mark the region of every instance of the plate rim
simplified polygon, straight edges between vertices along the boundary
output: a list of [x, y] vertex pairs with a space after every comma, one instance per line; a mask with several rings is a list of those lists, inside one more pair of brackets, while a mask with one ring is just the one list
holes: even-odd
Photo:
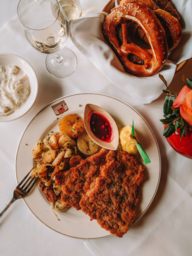
[[[144, 122], [149, 130], [152, 131], [154, 129], [151, 129], [149, 124], [147, 120], [132, 106], [124, 101], [118, 98], [104, 94], [100, 93], [92, 93], [86, 92], [88, 93], [81, 93], [69, 94], [65, 96], [62, 96], [52, 101], [51, 101], [39, 110], [33, 117], [29, 122], [25, 128], [20, 139], [17, 149], [15, 161], [16, 177], [17, 182], [19, 182], [18, 177], [18, 170], [17, 165], [19, 149], [21, 147], [21, 143], [24, 136], [28, 129], [28, 128], [35, 118], [48, 107], [61, 100], [65, 100], [66, 98], [70, 98], [75, 96], [94, 95], [100, 96], [112, 99], [117, 101], [123, 104], [135, 112]], [[149, 202], [145, 210], [138, 216], [137, 220], [133, 223], [132, 227], [144, 216], [149, 209], [156, 196], [159, 187], [162, 174], [162, 161], [160, 148], [156, 136], [151, 132], [151, 134], [154, 140], [157, 149], [159, 161], [159, 176], [157, 184], [154, 193]], [[38, 217], [37, 215], [32, 209], [27, 202], [25, 198], [23, 198], [24, 201], [28, 208], [37, 219], [43, 224], [47, 227], [56, 232], [59, 234], [76, 239], [85, 239], [89, 240], [94, 239], [99, 239], [112, 236], [110, 233], [106, 235], [98, 237], [93, 238], [87, 237], [83, 237], [83, 238], [70, 235], [66, 234], [51, 227]]]

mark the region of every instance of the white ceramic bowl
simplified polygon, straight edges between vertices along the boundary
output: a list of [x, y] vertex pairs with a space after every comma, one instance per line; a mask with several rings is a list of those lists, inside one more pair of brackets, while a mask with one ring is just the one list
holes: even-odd
[[9, 65], [13, 66], [15, 65], [21, 68], [28, 77], [29, 78], [30, 86], [30, 94], [26, 101], [17, 109], [11, 114], [7, 116], [0, 116], [0, 122], [2, 122], [14, 120], [22, 116], [27, 112], [29, 111], [29, 110], [33, 105], [36, 99], [38, 91], [38, 83], [36, 75], [33, 69], [28, 62], [27, 62], [22, 58], [16, 55], [10, 54], [0, 54], [0, 65]]

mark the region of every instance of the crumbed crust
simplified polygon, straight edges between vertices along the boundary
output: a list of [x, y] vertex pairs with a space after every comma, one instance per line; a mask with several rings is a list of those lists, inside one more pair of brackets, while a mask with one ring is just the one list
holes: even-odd
[[129, 227], [135, 220], [138, 216], [140, 211], [141, 193], [142, 185], [145, 179], [145, 168], [135, 157], [130, 155], [124, 151], [113, 151], [101, 150], [100, 152], [84, 160], [77, 166], [66, 172], [64, 182], [62, 188], [62, 196], [65, 202], [71, 206], [82, 210], [89, 215], [91, 219], [96, 219], [97, 221], [103, 228], [120, 237], [124, 235], [128, 231]]
[[141, 186], [144, 181], [145, 177], [144, 168], [141, 164], [139, 164], [136, 158], [123, 151], [118, 151], [116, 152], [112, 151], [108, 153], [108, 158], [110, 154], [111, 160], [104, 165], [101, 169], [100, 174], [90, 185], [90, 189], [82, 196], [80, 203], [81, 209], [93, 219], [96, 219], [97, 221], [103, 228], [120, 237], [124, 235], [128, 230], [130, 226], [135, 220], [138, 216], [139, 212], [139, 207], [141, 200]]
[[[64, 202], [66, 202], [77, 209], [80, 209], [79, 203], [81, 199], [82, 195], [84, 191], [84, 186], [86, 179], [90, 179], [91, 181], [96, 177], [99, 175], [100, 167], [101, 166], [103, 165], [105, 161], [105, 157], [108, 151], [103, 149], [97, 153], [80, 162], [80, 164], [75, 167], [68, 170], [64, 175], [62, 189], [62, 193], [61, 197]], [[87, 177], [88, 171], [90, 175]]]

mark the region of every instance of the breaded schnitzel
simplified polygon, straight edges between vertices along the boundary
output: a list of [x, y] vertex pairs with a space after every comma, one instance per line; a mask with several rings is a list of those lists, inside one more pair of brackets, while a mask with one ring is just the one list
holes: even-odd
[[69, 205], [82, 210], [89, 215], [91, 219], [96, 219], [101, 226], [112, 233], [120, 237], [124, 235], [128, 230], [129, 226], [133, 223], [138, 216], [141, 197], [141, 188], [145, 178], [145, 169], [143, 165], [139, 163], [136, 157], [133, 156], [124, 151], [110, 151], [102, 149], [99, 152], [83, 161], [75, 167], [67, 171], [65, 175], [62, 187], [62, 198]]
[[144, 180], [145, 176], [144, 172], [144, 168], [135, 158], [124, 151], [110, 151], [107, 156], [108, 160], [105, 165], [101, 167], [100, 171], [100, 175], [90, 184], [89, 188], [83, 195], [80, 202], [80, 206], [83, 211], [91, 217], [91, 219], [96, 219], [99, 224], [104, 228], [114, 234], [120, 237], [124, 235], [128, 230], [129, 226], [134, 222], [137, 217], [139, 213], [139, 207], [141, 199], [141, 186]]
[[70, 206], [77, 208], [75, 209], [80, 209], [79, 203], [83, 194], [85, 190], [85, 182], [89, 180], [92, 181], [96, 177], [99, 175], [101, 166], [105, 164], [106, 154], [107, 156], [108, 151], [103, 149], [102, 148], [99, 152], [91, 156], [86, 159], [81, 161], [80, 164], [70, 169], [66, 172], [64, 173], [62, 189], [62, 193], [61, 197], [63, 201], [67, 202]]

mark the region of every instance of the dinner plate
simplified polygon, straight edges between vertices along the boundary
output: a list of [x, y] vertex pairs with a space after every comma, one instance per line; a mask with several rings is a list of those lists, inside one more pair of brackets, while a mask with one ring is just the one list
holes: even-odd
[[[136, 130], [139, 138], [151, 159], [151, 163], [147, 165], [148, 178], [144, 184], [143, 189], [143, 196], [141, 206], [141, 214], [139, 218], [146, 212], [153, 200], [158, 188], [161, 172], [161, 165], [159, 148], [155, 137], [151, 128], [141, 115], [130, 106], [117, 99], [103, 95], [87, 93], [89, 94], [79, 94], [60, 98], [48, 105], [37, 114], [26, 128], [19, 145], [16, 160], [16, 170], [17, 180], [20, 181], [31, 168], [33, 164], [32, 155], [32, 150], [38, 140], [46, 135], [49, 131], [58, 129], [57, 124], [58, 118], [71, 113], [77, 113], [83, 116], [84, 106], [89, 103], [99, 105], [111, 114], [117, 122], [119, 126], [123, 126], [129, 124], [134, 120]], [[31, 195], [24, 199], [29, 208], [40, 221], [52, 229], [62, 234], [78, 238], [97, 238], [106, 236], [110, 234], [99, 226], [96, 221], [90, 221], [89, 217], [80, 211], [71, 208], [67, 212], [63, 213], [54, 210], [43, 197], [38, 189], [35, 189]]]

